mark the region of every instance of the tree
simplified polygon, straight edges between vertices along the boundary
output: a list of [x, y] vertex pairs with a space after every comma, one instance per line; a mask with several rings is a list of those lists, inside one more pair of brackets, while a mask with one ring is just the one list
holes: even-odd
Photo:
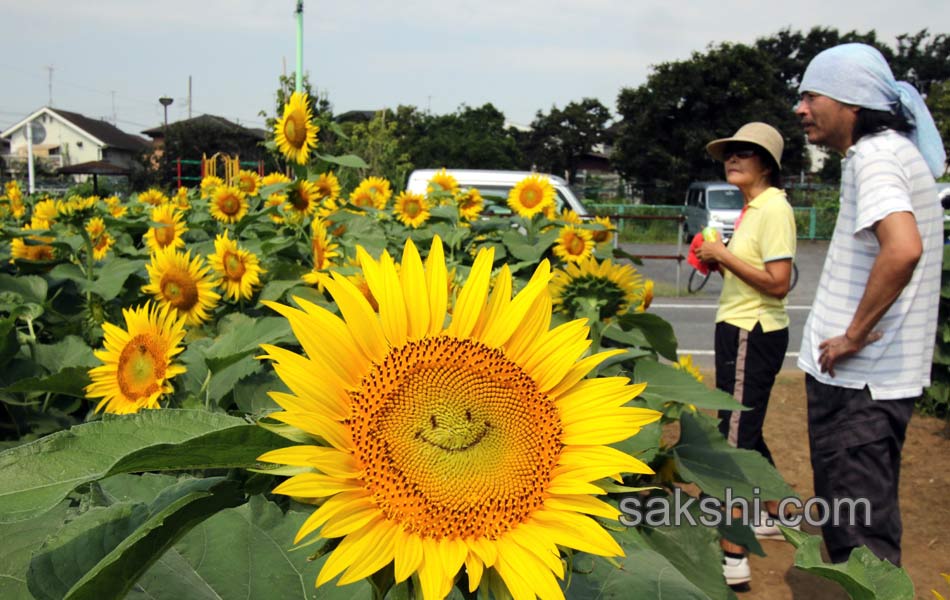
[[371, 175], [383, 177], [391, 181], [395, 189], [401, 189], [405, 182], [412, 167], [407, 153], [400, 143], [397, 132], [397, 125], [391, 110], [379, 111], [368, 123], [348, 123], [342, 127], [348, 137], [338, 140], [338, 149], [345, 154], [353, 154], [362, 158], [368, 164], [367, 168], [341, 170], [339, 174], [341, 186], [345, 189], [350, 189], [356, 186], [360, 180]]
[[597, 99], [585, 98], [578, 102], [570, 102], [562, 111], [553, 105], [547, 116], [539, 110], [532, 124], [532, 130], [528, 136], [524, 154], [539, 170], [555, 173], [567, 172], [569, 182], [574, 183], [580, 159], [596, 145], [604, 141], [606, 126], [611, 117], [609, 110]]
[[416, 107], [399, 106], [394, 116], [396, 120], [396, 131], [403, 149], [408, 154], [410, 162], [417, 168], [436, 167], [494, 169], [515, 169], [521, 161], [520, 153], [514, 136], [504, 126], [504, 114], [488, 102], [480, 107], [474, 108], [464, 105], [455, 113], [444, 115], [433, 115], [419, 111]]
[[915, 34], [904, 34], [897, 37], [898, 45], [896, 54], [890, 63], [895, 76], [898, 80], [905, 80], [911, 83], [925, 96], [930, 94], [933, 85], [950, 80], [950, 35], [942, 34], [931, 36], [925, 29]]
[[939, 132], [946, 148], [950, 148], [950, 77], [947, 81], [935, 82], [931, 85], [929, 94], [926, 100], [928, 106], [933, 116]]
[[675, 198], [694, 179], [722, 179], [722, 167], [706, 154], [705, 145], [711, 140], [730, 135], [746, 122], [755, 121], [767, 122], [781, 131], [786, 143], [782, 169], [787, 173], [796, 173], [808, 164], [804, 149], [804, 137], [788, 100], [788, 88], [782, 74], [768, 53], [754, 47], [729, 43], [710, 48], [705, 54], [694, 53], [689, 60], [659, 64], [645, 84], [635, 89], [624, 88], [618, 96], [618, 112], [623, 117], [612, 161], [619, 172], [627, 178], [651, 184], [659, 182], [670, 184]]

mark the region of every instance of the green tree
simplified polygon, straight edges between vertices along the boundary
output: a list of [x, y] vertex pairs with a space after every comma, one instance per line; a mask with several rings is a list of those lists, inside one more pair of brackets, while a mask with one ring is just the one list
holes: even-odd
[[418, 168], [440, 167], [457, 168], [516, 169], [522, 160], [515, 137], [504, 125], [504, 114], [488, 103], [475, 108], [464, 105], [454, 113], [443, 115], [431, 115], [411, 106], [399, 106], [395, 114], [396, 131], [403, 149], [412, 164]]
[[351, 189], [357, 185], [360, 180], [371, 175], [383, 177], [391, 182], [396, 191], [402, 188], [412, 167], [408, 154], [400, 143], [397, 132], [397, 124], [391, 110], [379, 111], [368, 123], [353, 123], [344, 125], [343, 130], [347, 133], [346, 137], [339, 140], [338, 148], [342, 153], [360, 156], [367, 164], [367, 168], [345, 169], [339, 173], [341, 185], [345, 189]]
[[571, 184], [575, 181], [580, 159], [596, 145], [604, 141], [607, 122], [611, 119], [610, 112], [598, 99], [585, 98], [578, 102], [571, 102], [562, 110], [553, 105], [548, 115], [538, 111], [532, 125], [532, 130], [526, 137], [525, 157], [539, 170], [554, 173], [567, 173]]
[[625, 88], [619, 93], [618, 108], [622, 120], [612, 160], [618, 171], [628, 179], [650, 184], [661, 182], [671, 185], [673, 197], [677, 199], [690, 180], [722, 178], [722, 167], [707, 155], [704, 145], [714, 139], [730, 135], [748, 121], [765, 121], [781, 131], [786, 143], [783, 164], [784, 173], [796, 173], [807, 165], [803, 135], [789, 103], [788, 86], [768, 53], [754, 47], [728, 43], [710, 48], [706, 53], [694, 53], [689, 60], [658, 64], [645, 84], [635, 89]]

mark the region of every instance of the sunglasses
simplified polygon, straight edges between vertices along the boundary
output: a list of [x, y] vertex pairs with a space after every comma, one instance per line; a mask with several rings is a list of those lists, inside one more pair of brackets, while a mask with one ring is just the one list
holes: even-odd
[[756, 151], [754, 149], [750, 149], [728, 149], [723, 152], [723, 162], [730, 160], [734, 156], [740, 159], [749, 159], [756, 155]]

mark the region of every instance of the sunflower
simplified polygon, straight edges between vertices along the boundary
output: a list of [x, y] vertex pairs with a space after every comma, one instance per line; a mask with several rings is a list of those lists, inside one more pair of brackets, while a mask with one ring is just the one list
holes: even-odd
[[15, 179], [5, 184], [5, 192], [10, 204], [10, 210], [13, 217], [18, 220], [23, 218], [26, 213], [26, 207], [23, 201], [23, 197], [18, 183]]
[[484, 200], [479, 191], [475, 188], [470, 188], [455, 195], [455, 200], [461, 217], [467, 220], [476, 220], [481, 213], [484, 207]]
[[176, 209], [174, 205], [169, 203], [155, 207], [151, 210], [150, 219], [156, 225], [149, 228], [142, 238], [151, 253], [155, 253], [167, 247], [176, 248], [185, 248], [185, 242], [182, 236], [188, 229], [182, 221], [182, 214]]
[[143, 293], [152, 294], [160, 304], [170, 306], [186, 317], [188, 325], [199, 325], [210, 317], [208, 311], [214, 309], [221, 296], [213, 290], [217, 282], [209, 275], [209, 269], [199, 255], [191, 258], [190, 252], [182, 253], [171, 247], [167, 247], [152, 255], [146, 267], [151, 282], [142, 287]]
[[260, 266], [258, 257], [250, 251], [240, 248], [236, 240], [230, 240], [227, 231], [222, 235], [217, 235], [215, 242], [215, 253], [209, 256], [209, 262], [212, 268], [221, 278], [220, 284], [224, 290], [226, 297], [235, 301], [243, 299], [249, 299], [253, 296], [254, 288], [260, 286], [260, 275], [265, 272]]
[[564, 269], [556, 271], [552, 279], [551, 291], [555, 308], [573, 318], [582, 315], [587, 306], [598, 306], [600, 320], [606, 320], [624, 313], [641, 301], [643, 290], [643, 277], [631, 266], [614, 263], [607, 258], [599, 264], [595, 258], [591, 257], [578, 263], [568, 263]]
[[314, 184], [304, 179], [299, 179], [294, 184], [289, 191], [287, 204], [283, 208], [294, 218], [302, 218], [313, 214], [317, 207], [318, 201], [316, 188]]
[[559, 220], [564, 222], [568, 224], [577, 225], [581, 224], [582, 220], [580, 216], [573, 210], [565, 207], [557, 217]]
[[332, 242], [331, 236], [327, 234], [326, 224], [318, 219], [316, 219], [311, 223], [312, 237], [313, 267], [311, 272], [304, 274], [302, 279], [309, 284], [322, 286], [322, 279], [327, 269], [332, 265], [332, 259], [341, 257], [338, 251], [338, 244]]
[[[53, 260], [55, 257], [55, 251], [53, 246], [49, 245], [54, 239], [53, 237], [41, 236], [29, 236], [27, 239], [32, 243], [27, 243], [23, 239], [18, 237], [11, 240], [11, 261], [16, 260], [44, 261]], [[35, 230], [44, 230], [49, 227], [49, 223], [38, 216], [34, 216], [30, 224], [26, 224], [22, 228], [23, 231]]]
[[67, 201], [58, 203], [57, 208], [60, 215], [68, 217], [85, 213], [90, 213], [100, 198], [97, 196], [90, 196], [86, 197], [72, 196]]
[[255, 172], [247, 170], [239, 170], [232, 183], [239, 189], [248, 196], [253, 196], [257, 194], [262, 183], [259, 175]]
[[93, 256], [94, 260], [102, 260], [115, 242], [111, 235], [106, 231], [106, 227], [102, 218], [98, 217], [92, 217], [86, 225], [85, 229], [90, 238], [93, 248]]
[[394, 209], [394, 213], [405, 226], [416, 228], [425, 223], [430, 218], [429, 204], [425, 196], [406, 191], [400, 194], [396, 199]]
[[530, 175], [518, 182], [510, 192], [508, 198], [508, 206], [521, 217], [530, 218], [537, 214], [542, 213], [547, 209], [553, 210], [555, 205], [555, 191], [548, 178], [537, 175]]
[[362, 207], [373, 207], [379, 210], [384, 210], [392, 194], [391, 186], [388, 180], [378, 177], [368, 177], [361, 182], [351, 194], [350, 201], [354, 205]]
[[107, 322], [102, 325], [104, 333], [104, 347], [93, 354], [105, 364], [89, 370], [90, 383], [85, 389], [87, 399], [101, 398], [95, 410], [119, 414], [135, 413], [144, 408], [152, 409], [159, 408], [158, 399], [164, 394], [173, 392], [170, 380], [175, 376], [186, 372], [186, 367], [172, 362], [173, 357], [182, 351], [180, 344], [185, 334], [185, 319], [167, 306], [152, 305], [148, 303], [136, 309], [123, 309], [126, 330]]
[[[47, 198], [35, 204], [33, 208], [32, 219], [42, 221], [44, 229], [59, 216], [59, 208], [53, 200]], [[41, 227], [33, 227], [37, 228]]]
[[319, 130], [318, 126], [312, 122], [312, 113], [309, 106], [309, 98], [305, 93], [295, 92], [291, 95], [290, 101], [284, 106], [283, 116], [275, 124], [275, 141], [278, 148], [288, 160], [292, 160], [302, 165], [307, 163], [312, 148], [316, 147], [317, 141], [316, 136]]
[[260, 182], [260, 186], [264, 187], [280, 183], [288, 183], [292, 180], [288, 176], [282, 173], [278, 172], [271, 172], [261, 178]]
[[671, 365], [678, 370], [682, 370], [695, 378], [698, 382], [703, 383], [704, 377], [694, 364], [692, 355], [687, 354], [679, 358], [677, 362]]
[[140, 193], [138, 196], [138, 201], [142, 203], [146, 203], [153, 206], [157, 206], [168, 202], [169, 198], [159, 190], [152, 188], [144, 192]]
[[617, 230], [608, 217], [600, 216], [594, 218], [594, 223], [604, 226], [603, 229], [594, 230], [590, 230], [593, 242], [598, 245], [608, 243], [611, 241], [613, 233]]
[[641, 303], [637, 308], [637, 312], [645, 312], [650, 306], [654, 297], [654, 282], [652, 279], [648, 279], [644, 284]]
[[625, 473], [651, 473], [649, 466], [611, 447], [661, 416], [653, 410], [624, 406], [645, 388], [622, 377], [584, 379], [587, 374], [616, 350], [581, 359], [591, 342], [583, 319], [550, 329], [549, 264], [543, 261], [528, 284], [512, 299], [512, 276], [504, 266], [489, 294], [493, 249], [480, 251], [446, 327], [446, 267], [441, 240], [436, 236], [425, 264], [411, 240], [407, 240], [399, 273], [387, 252], [377, 261], [358, 249], [363, 274], [380, 306], [378, 316], [354, 285], [337, 272], [324, 280], [343, 317], [300, 299], [301, 310], [270, 302], [266, 304], [287, 318], [307, 356], [269, 345], [261, 346], [292, 393], [270, 393], [284, 411], [270, 415], [327, 443], [268, 451], [259, 460], [311, 469], [280, 484], [274, 492], [323, 502], [297, 532], [297, 542], [315, 533], [321, 538], [343, 538], [327, 559], [317, 579], [318, 587], [340, 575], [339, 586], [360, 580], [393, 563], [396, 583], [416, 574], [425, 600], [445, 598], [464, 565], [472, 592], [485, 580], [503, 583], [514, 598], [564, 598], [556, 579], [565, 576], [558, 546], [601, 555], [620, 556], [624, 551], [590, 515], [616, 520], [619, 510], [593, 496], [605, 493], [598, 483]]
[[215, 176], [206, 176], [202, 178], [200, 185], [200, 195], [202, 199], [211, 198], [216, 190], [220, 187], [224, 185], [224, 181], [220, 178]]
[[103, 201], [106, 205], [107, 210], [113, 218], [119, 219], [125, 215], [128, 209], [117, 196], [111, 196], [104, 199]]
[[183, 186], [178, 188], [173, 199], [173, 206], [174, 206], [183, 211], [187, 211], [191, 207], [188, 195], [188, 188]]
[[226, 223], [235, 223], [239, 221], [247, 214], [248, 208], [248, 203], [245, 194], [237, 188], [232, 186], [219, 186], [214, 192], [210, 206], [210, 213], [216, 220]]
[[332, 171], [320, 174], [313, 183], [315, 187], [317, 199], [323, 203], [330, 202], [335, 202], [339, 197], [341, 191], [341, 187], [338, 179]]
[[459, 188], [458, 180], [443, 168], [433, 175], [428, 182], [427, 189], [427, 193], [446, 192], [453, 195], [458, 192]]
[[566, 262], [579, 262], [588, 258], [592, 255], [594, 245], [590, 231], [573, 226], [568, 225], [561, 228], [559, 236], [553, 250], [554, 254], [562, 260]]

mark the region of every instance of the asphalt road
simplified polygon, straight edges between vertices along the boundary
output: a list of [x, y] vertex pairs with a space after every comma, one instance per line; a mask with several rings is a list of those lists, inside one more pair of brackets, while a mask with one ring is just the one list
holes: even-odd
[[[643, 265], [636, 267], [644, 276], [654, 280], [661, 295], [655, 297], [650, 311], [662, 317], [672, 324], [678, 341], [680, 354], [692, 354], [694, 362], [701, 368], [712, 370], [714, 365], [713, 339], [718, 298], [722, 287], [720, 278], [715, 274], [698, 294], [689, 294], [686, 290], [686, 283], [692, 268], [683, 260], [679, 269], [680, 280], [679, 295], [675, 295], [677, 280], [677, 261], [669, 259], [643, 259]], [[795, 369], [804, 324], [816, 292], [819, 277], [828, 247], [828, 241], [807, 241], [799, 240], [796, 261], [799, 271], [798, 283], [788, 296], [787, 307], [790, 319], [790, 342], [783, 369]], [[660, 244], [643, 245], [639, 244], [621, 244], [624, 250], [635, 255], [677, 255], [677, 246]], [[686, 249], [684, 245], [679, 251], [685, 254]]]

